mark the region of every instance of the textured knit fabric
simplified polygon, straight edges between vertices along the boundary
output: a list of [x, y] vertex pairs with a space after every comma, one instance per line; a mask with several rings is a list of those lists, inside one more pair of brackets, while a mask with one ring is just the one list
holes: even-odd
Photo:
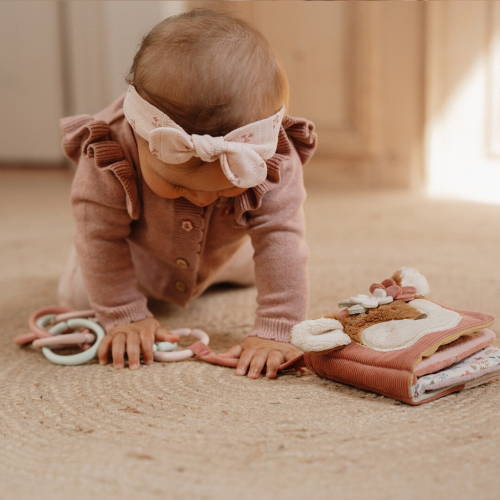
[[71, 201], [76, 222], [75, 244], [91, 306], [96, 310], [98, 320], [108, 329], [115, 325], [139, 320], [153, 315], [148, 309], [146, 295], [185, 306], [206, 289], [211, 278], [244, 243], [246, 235], [250, 236], [255, 252], [254, 256], [258, 306], [255, 324], [250, 334], [289, 343], [291, 327], [306, 318], [308, 298], [307, 266], [308, 252], [305, 240], [303, 205], [305, 194], [302, 177], [302, 166], [312, 155], [316, 147], [316, 136], [312, 122], [286, 116], [281, 126], [276, 154], [267, 161], [267, 178], [259, 185], [234, 198], [220, 198], [206, 207], [198, 207], [183, 198], [165, 199], [152, 192], [142, 178], [136, 142], [131, 128], [123, 116], [123, 95], [96, 116], [80, 115], [61, 119], [64, 152], [77, 168], [72, 188]]

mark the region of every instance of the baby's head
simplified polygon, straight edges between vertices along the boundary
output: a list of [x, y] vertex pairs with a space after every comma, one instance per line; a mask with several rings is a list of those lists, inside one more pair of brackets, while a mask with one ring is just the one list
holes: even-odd
[[[223, 136], [240, 127], [270, 117], [288, 104], [288, 83], [283, 67], [264, 36], [246, 22], [224, 14], [202, 9], [197, 9], [188, 13], [168, 18], [157, 25], [144, 37], [127, 79], [141, 97], [169, 117], [188, 134]], [[183, 196], [193, 203], [201, 206], [209, 204], [219, 196], [235, 196], [246, 190], [231, 183], [223, 172], [219, 160], [207, 162], [196, 156], [183, 163], [169, 164], [155, 157], [150, 151], [148, 142], [136, 133], [142, 172], [146, 182], [160, 196], [171, 198]]]

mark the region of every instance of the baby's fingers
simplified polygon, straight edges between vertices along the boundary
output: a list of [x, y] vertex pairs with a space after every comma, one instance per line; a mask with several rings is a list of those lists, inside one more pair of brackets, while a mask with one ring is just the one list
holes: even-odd
[[256, 351], [253, 349], [247, 349], [242, 351], [242, 353], [239, 359], [239, 361], [236, 370], [236, 375], [245, 375], [247, 371], [249, 365]]
[[127, 338], [127, 352], [129, 364], [129, 369], [138, 369], [140, 365], [140, 339], [138, 333], [133, 331], [128, 333]]
[[270, 379], [276, 378], [278, 370], [283, 361], [284, 356], [279, 350], [274, 350], [269, 353], [266, 364], [266, 377]]
[[251, 378], [258, 379], [266, 363], [268, 352], [264, 350], [259, 350], [253, 357], [252, 362], [251, 360], [250, 368], [248, 372], [248, 377]]
[[99, 346], [97, 356], [98, 354], [99, 363], [104, 365], [107, 364], [110, 347], [113, 340], [113, 336], [107, 334], [102, 340], [100, 345]]
[[155, 336], [152, 331], [144, 330], [140, 332], [141, 345], [143, 354], [144, 364], [148, 365], [154, 362], [154, 358], [153, 351], [153, 347]]
[[239, 344], [232, 347], [228, 350], [218, 355], [221, 357], [230, 358], [239, 358], [243, 349], [241, 345]]
[[288, 351], [287, 351], [286, 355], [285, 353], [284, 361], [287, 362], [296, 357], [300, 354], [301, 354], [300, 352]]
[[156, 331], [155, 334], [155, 338], [157, 342], [165, 341], [172, 342], [177, 342], [180, 338], [180, 336], [178, 335], [173, 334], [169, 332], [163, 328], [159, 327]]
[[124, 357], [126, 341], [126, 333], [119, 332], [113, 337], [112, 348], [113, 366], [114, 364], [115, 369], [120, 369], [124, 367]]

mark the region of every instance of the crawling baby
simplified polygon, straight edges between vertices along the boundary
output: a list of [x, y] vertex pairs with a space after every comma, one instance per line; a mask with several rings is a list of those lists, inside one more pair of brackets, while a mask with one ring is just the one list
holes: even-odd
[[141, 353], [144, 364], [153, 363], [153, 343], [159, 341], [176, 341], [177, 337], [161, 326], [147, 307], [148, 296], [185, 306], [215, 283], [255, 284], [258, 291], [255, 323], [248, 336], [221, 355], [239, 359], [236, 374], [257, 378], [264, 369], [268, 378], [274, 378], [281, 363], [295, 357], [298, 351], [290, 342], [291, 328], [306, 318], [308, 297], [307, 262], [303, 208], [305, 196], [301, 167], [313, 154], [317, 143], [312, 122], [287, 116], [288, 84], [282, 65], [261, 33], [242, 20], [208, 10], [198, 9], [162, 21], [144, 37], [127, 78], [128, 91], [95, 116], [79, 115], [62, 119], [63, 151], [77, 167], [70, 198], [76, 223], [75, 244], [58, 289], [60, 304], [81, 309], [91, 307], [107, 332], [98, 350], [99, 361], [104, 365], [111, 354], [115, 368], [140, 368]]

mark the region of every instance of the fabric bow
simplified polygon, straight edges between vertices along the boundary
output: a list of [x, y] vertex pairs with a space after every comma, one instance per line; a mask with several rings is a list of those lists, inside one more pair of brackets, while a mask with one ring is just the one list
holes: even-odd
[[127, 91], [123, 107], [125, 117], [134, 130], [149, 143], [149, 148], [153, 155], [165, 163], [178, 164], [186, 162], [195, 155], [205, 162], [211, 162], [219, 160], [224, 174], [233, 185], [244, 188], [255, 187], [267, 178], [267, 165], [265, 161], [271, 158], [276, 152], [280, 127], [285, 109], [284, 105], [277, 113], [268, 118], [248, 124], [232, 131], [223, 137], [213, 137], [209, 135], [189, 135], [169, 117], [141, 97], [132, 85]]

